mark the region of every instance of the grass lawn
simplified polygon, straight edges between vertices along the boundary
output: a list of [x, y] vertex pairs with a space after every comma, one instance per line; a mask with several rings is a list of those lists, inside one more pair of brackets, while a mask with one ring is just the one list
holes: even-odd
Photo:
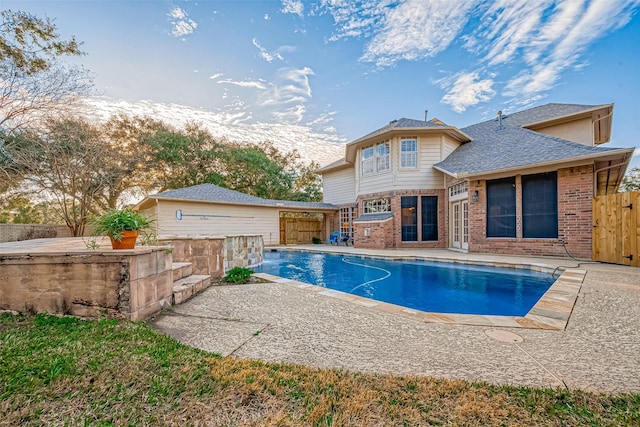
[[323, 370], [294, 365], [224, 358], [186, 346], [139, 323], [112, 320], [90, 321], [41, 315], [26, 317], [0, 314], [0, 425], [119, 425], [306, 426], [416, 426], [426, 425], [495, 426], [638, 426], [640, 422], [640, 394], [607, 395], [557, 389], [538, 389], [502, 386], [410, 376], [366, 375], [338, 370]]

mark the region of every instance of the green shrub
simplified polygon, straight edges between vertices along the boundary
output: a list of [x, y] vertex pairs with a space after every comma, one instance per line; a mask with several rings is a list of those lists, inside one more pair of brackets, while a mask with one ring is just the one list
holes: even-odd
[[321, 244], [322, 242], [322, 240], [320, 238], [316, 237], [312, 237], [312, 243], [315, 244]]
[[230, 282], [238, 284], [245, 284], [249, 282], [249, 277], [253, 274], [253, 270], [247, 268], [241, 267], [235, 267], [228, 271], [224, 279], [226, 282]]

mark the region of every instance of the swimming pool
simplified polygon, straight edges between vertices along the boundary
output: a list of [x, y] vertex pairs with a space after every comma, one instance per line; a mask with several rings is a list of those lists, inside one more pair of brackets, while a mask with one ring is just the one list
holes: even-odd
[[427, 312], [514, 316], [525, 316], [553, 283], [554, 279], [550, 274], [531, 271], [439, 262], [415, 261], [401, 261], [319, 253], [284, 251], [265, 251], [263, 264], [255, 270], [274, 275]]

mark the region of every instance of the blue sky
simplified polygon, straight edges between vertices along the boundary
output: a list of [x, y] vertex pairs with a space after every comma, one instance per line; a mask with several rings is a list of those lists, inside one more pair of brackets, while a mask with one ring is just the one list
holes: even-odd
[[[592, 104], [615, 103], [612, 146], [637, 146], [640, 133], [639, 71], [640, 67], [640, 0], [454, 0], [429, 0], [207, 1], [28, 1], [0, 0], [2, 9], [24, 10], [54, 19], [63, 37], [76, 36], [87, 55], [78, 60], [95, 74], [96, 91], [102, 96], [117, 100], [171, 103], [219, 113], [238, 123], [290, 125], [343, 141], [356, 139], [399, 117], [423, 119], [425, 110], [447, 123], [460, 127], [493, 117], [499, 109], [507, 113], [550, 102]], [[631, 165], [640, 166], [638, 154]]]

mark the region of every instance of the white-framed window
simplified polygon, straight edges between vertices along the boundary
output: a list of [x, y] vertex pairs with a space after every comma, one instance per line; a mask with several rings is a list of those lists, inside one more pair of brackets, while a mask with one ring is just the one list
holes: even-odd
[[461, 194], [468, 193], [468, 185], [467, 181], [462, 181], [462, 182], [453, 185], [453, 186], [449, 187], [449, 193], [450, 197], [452, 197]]
[[389, 142], [385, 141], [368, 147], [362, 148], [361, 153], [361, 167], [362, 175], [373, 174], [371, 173], [386, 171], [390, 169], [390, 157]]
[[376, 164], [378, 172], [382, 171], [389, 170], [390, 166], [389, 151], [389, 142], [385, 142], [376, 145]]
[[363, 211], [365, 214], [370, 213], [374, 213], [389, 212], [391, 211], [390, 198], [379, 198], [375, 199], [364, 200], [363, 203], [364, 207]]
[[375, 170], [374, 167], [374, 147], [370, 146], [362, 149], [361, 155], [362, 171], [362, 175], [372, 174]]
[[400, 168], [417, 168], [417, 138], [402, 138], [401, 141], [401, 161]]

